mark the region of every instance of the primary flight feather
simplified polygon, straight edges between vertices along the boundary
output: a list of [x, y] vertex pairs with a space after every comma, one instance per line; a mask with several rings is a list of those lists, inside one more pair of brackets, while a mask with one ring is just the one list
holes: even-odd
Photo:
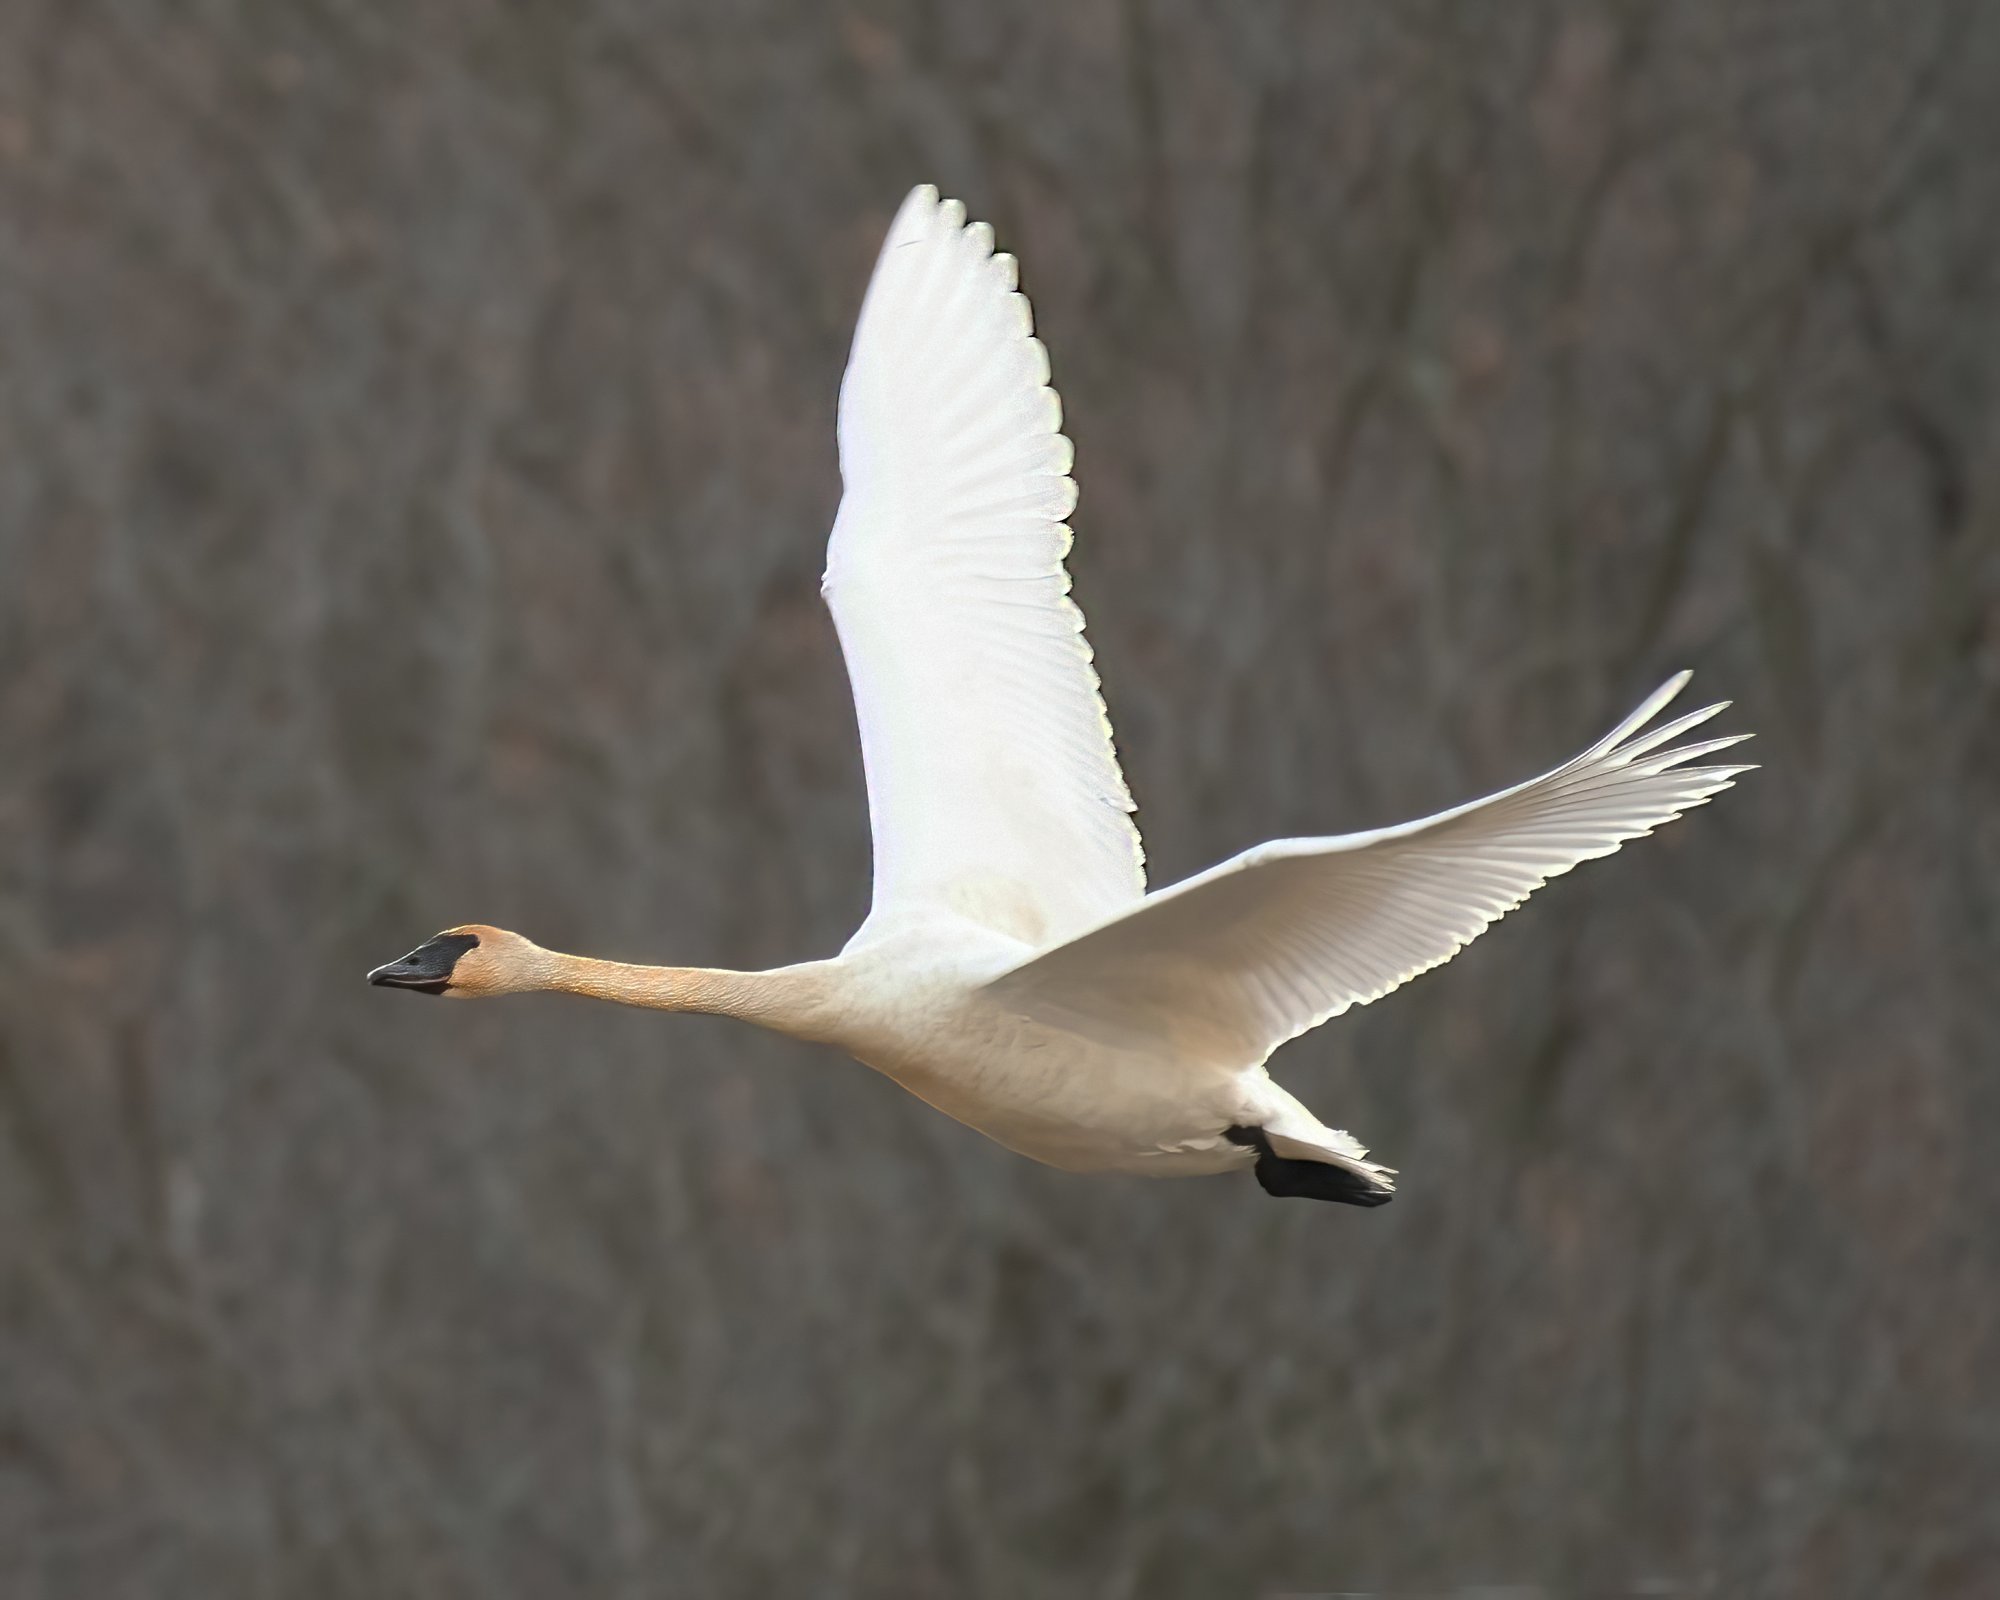
[[833, 526], [823, 586], [850, 674], [863, 750], [874, 851], [874, 893], [868, 917], [838, 957], [764, 972], [628, 965], [560, 954], [496, 927], [457, 927], [370, 974], [371, 982], [460, 997], [555, 990], [661, 1009], [721, 1013], [843, 1048], [944, 1111], [1021, 1153], [1067, 1169], [1178, 1175], [1251, 1168], [1268, 1192], [1373, 1205], [1392, 1197], [1392, 1174], [1270, 1080], [1264, 1061], [1279, 1044], [1442, 963], [1545, 882], [1703, 803], [1748, 767], [1698, 764], [1748, 735], [1676, 743], [1722, 705], [1651, 726], [1688, 679], [1677, 675], [1595, 746], [1540, 777], [1414, 823], [1344, 836], [1275, 841], [1148, 896], [1133, 809], [1066, 571], [1074, 457], [1012, 256], [994, 253], [992, 232], [926, 186], [911, 192], [892, 223], [864, 301], [838, 408], [843, 498]]
[[991, 228], [965, 224], [962, 206], [919, 188], [896, 216], [863, 305], [838, 408], [843, 498], [830, 538], [824, 588], [848, 663], [864, 754], [875, 855], [873, 923], [924, 909], [952, 910], [1032, 944], [1051, 943], [1137, 901], [1143, 892], [1142, 850], [1064, 561], [1076, 498], [1070, 443], [1012, 256], [994, 254]]

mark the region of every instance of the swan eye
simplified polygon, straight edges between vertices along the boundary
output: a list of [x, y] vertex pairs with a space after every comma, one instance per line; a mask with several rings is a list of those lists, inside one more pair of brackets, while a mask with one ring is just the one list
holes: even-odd
[[466, 934], [439, 935], [403, 957], [371, 972], [368, 980], [375, 985], [408, 988], [431, 994], [442, 994], [449, 986], [452, 973], [465, 953], [479, 945], [478, 936]]

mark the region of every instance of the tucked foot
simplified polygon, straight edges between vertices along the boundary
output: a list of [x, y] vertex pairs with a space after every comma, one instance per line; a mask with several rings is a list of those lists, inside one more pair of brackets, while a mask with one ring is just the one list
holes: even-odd
[[1274, 1152], [1262, 1128], [1231, 1126], [1224, 1134], [1232, 1143], [1256, 1150], [1255, 1176], [1266, 1193], [1278, 1197], [1301, 1197], [1368, 1207], [1384, 1205], [1394, 1197], [1392, 1189], [1347, 1167], [1316, 1161], [1280, 1156]]

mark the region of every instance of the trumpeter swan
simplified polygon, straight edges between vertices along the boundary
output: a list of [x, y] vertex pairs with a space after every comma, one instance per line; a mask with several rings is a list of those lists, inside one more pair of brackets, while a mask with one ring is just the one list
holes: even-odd
[[369, 975], [373, 983], [465, 997], [554, 990], [656, 1009], [723, 1014], [843, 1049], [943, 1111], [1023, 1155], [1066, 1169], [1180, 1176], [1252, 1168], [1268, 1192], [1375, 1205], [1392, 1196], [1392, 1172], [1270, 1080], [1264, 1063], [1276, 1046], [1441, 964], [1540, 885], [1707, 800], [1747, 767], [1688, 764], [1739, 741], [1674, 742], [1723, 707], [1714, 705], [1647, 730], [1688, 679], [1677, 675], [1597, 744], [1541, 777], [1420, 821], [1358, 834], [1269, 842], [1177, 885], [1147, 894], [1139, 835], [1064, 565], [1075, 498], [1071, 446], [1012, 256], [994, 253], [992, 230], [922, 186], [898, 210], [866, 295], [840, 395], [838, 428], [843, 487], [823, 584], [849, 670], [862, 742], [874, 849], [873, 905], [839, 956], [765, 972], [634, 966], [548, 952], [515, 933], [478, 925], [455, 928]]

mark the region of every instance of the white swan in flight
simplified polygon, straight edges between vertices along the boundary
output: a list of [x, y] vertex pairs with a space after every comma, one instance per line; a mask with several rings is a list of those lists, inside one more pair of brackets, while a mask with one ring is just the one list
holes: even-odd
[[943, 1111], [1023, 1155], [1069, 1170], [1184, 1176], [1252, 1168], [1267, 1191], [1374, 1206], [1392, 1197], [1392, 1172], [1270, 1080], [1264, 1062], [1278, 1045], [1439, 965], [1546, 881], [1705, 802], [1747, 767], [1691, 764], [1739, 741], [1676, 742], [1721, 705], [1649, 727], [1687, 680], [1676, 676], [1596, 744], [1543, 776], [1423, 820], [1359, 834], [1269, 842], [1172, 887], [1146, 893], [1140, 839], [1063, 561], [1070, 542], [1072, 450], [1012, 257], [994, 252], [992, 230], [922, 186], [898, 210], [866, 294], [839, 400], [843, 497], [831, 535], [824, 586], [850, 674], [863, 749], [874, 850], [873, 901], [864, 923], [837, 957], [763, 972], [636, 966], [558, 954], [495, 927], [456, 927], [368, 976], [379, 984], [463, 997], [555, 990], [664, 1010], [723, 1014], [845, 1050]]

